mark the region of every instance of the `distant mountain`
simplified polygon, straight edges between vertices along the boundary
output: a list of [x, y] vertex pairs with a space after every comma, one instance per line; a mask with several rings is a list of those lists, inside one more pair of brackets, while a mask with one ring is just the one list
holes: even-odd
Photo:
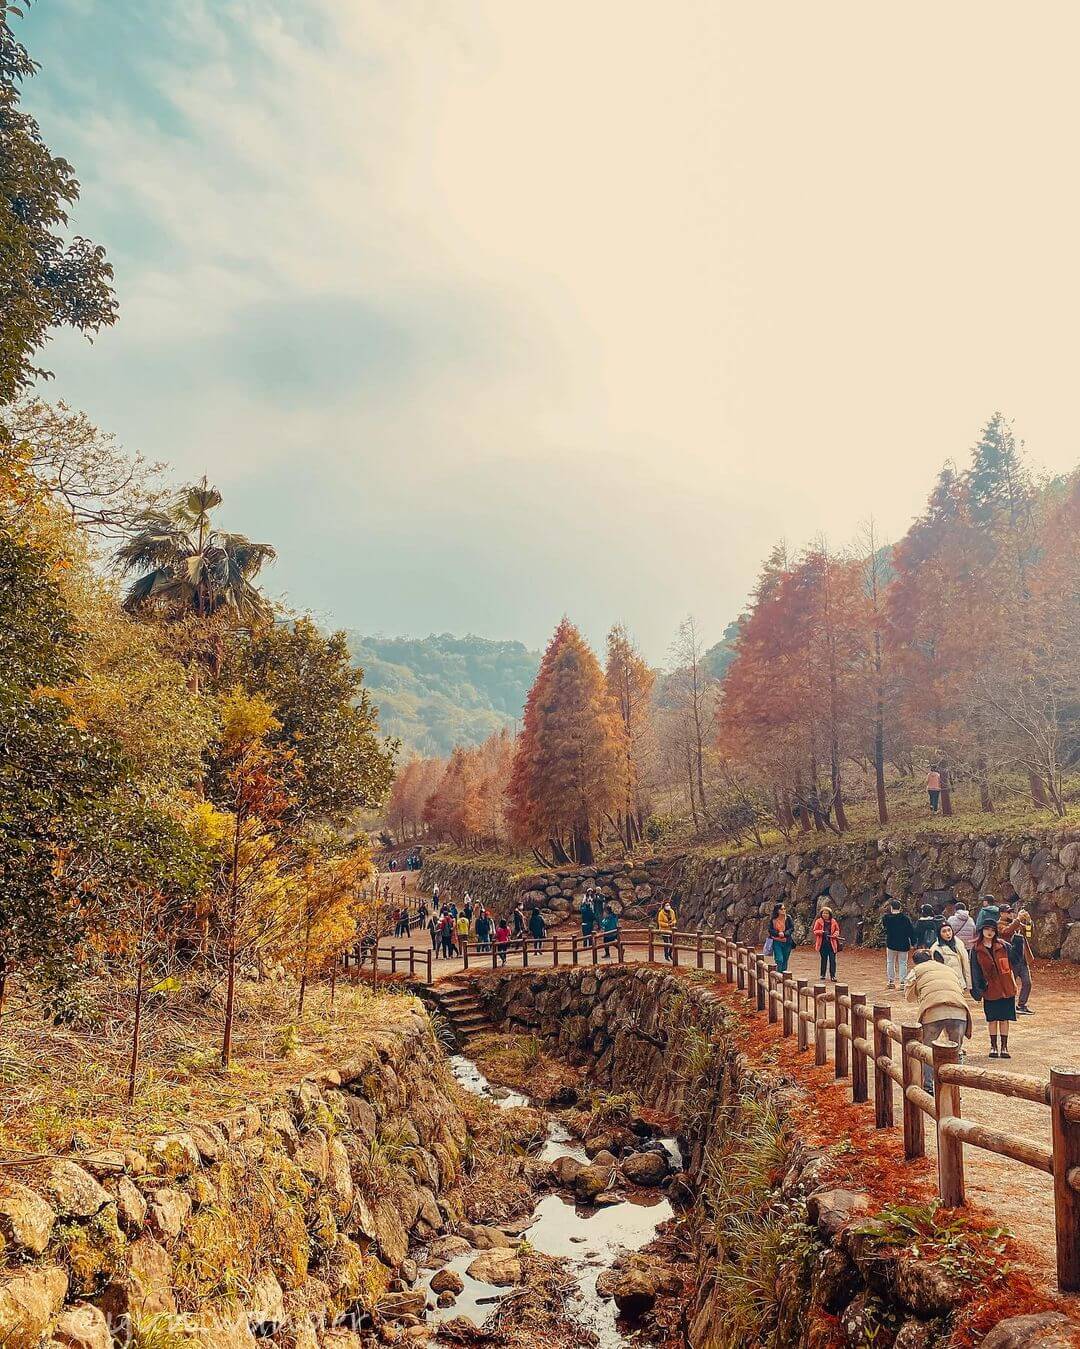
[[381, 729], [401, 739], [406, 757], [410, 751], [426, 756], [445, 755], [457, 744], [478, 744], [493, 732], [520, 720], [527, 692], [539, 666], [540, 654], [515, 641], [493, 641], [473, 636], [433, 635], [423, 638], [391, 638], [347, 633], [355, 662], [364, 668], [366, 684], [379, 708]]

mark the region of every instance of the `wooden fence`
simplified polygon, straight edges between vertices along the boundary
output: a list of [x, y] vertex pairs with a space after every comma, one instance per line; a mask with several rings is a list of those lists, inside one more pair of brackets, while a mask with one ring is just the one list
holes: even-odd
[[[1042, 1171], [1053, 1177], [1058, 1284], [1062, 1292], [1080, 1292], [1080, 1070], [1053, 1067], [1048, 1080], [959, 1063], [960, 1046], [941, 1040], [931, 1045], [923, 1044], [921, 1028], [893, 1021], [891, 1005], [867, 1004], [866, 996], [838, 982], [832, 986], [779, 972], [761, 953], [716, 934], [627, 929], [605, 942], [605, 935], [520, 937], [506, 944], [462, 942], [458, 959], [462, 969], [623, 963], [629, 958], [699, 969], [712, 968], [719, 978], [744, 993], [751, 1007], [796, 1040], [799, 1052], [813, 1052], [815, 1065], [834, 1064], [835, 1079], [849, 1081], [852, 1102], [869, 1103], [872, 1064], [875, 1127], [895, 1127], [898, 1095], [906, 1159], [924, 1157], [927, 1119], [935, 1133], [939, 1196], [951, 1208], [965, 1203], [964, 1147], [977, 1147]], [[1050, 1110], [1051, 1144], [986, 1127], [962, 1116], [962, 1088], [1033, 1102]], [[430, 949], [375, 948], [375, 967], [432, 982], [434, 954]], [[930, 1067], [934, 1085], [933, 1095], [922, 1087], [922, 1065]]]

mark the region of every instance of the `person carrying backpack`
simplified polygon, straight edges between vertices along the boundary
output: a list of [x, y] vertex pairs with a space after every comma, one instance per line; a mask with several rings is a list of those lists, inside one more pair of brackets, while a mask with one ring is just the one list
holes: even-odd
[[604, 942], [604, 956], [606, 960], [611, 960], [611, 947], [618, 942], [619, 926], [619, 917], [612, 908], [608, 907], [600, 921], [600, 928], [603, 934]]
[[592, 945], [592, 935], [596, 921], [596, 914], [590, 892], [586, 891], [582, 901], [580, 915], [581, 929], [584, 947], [589, 949]]
[[923, 903], [920, 908], [920, 913], [914, 924], [914, 945], [918, 948], [930, 950], [938, 938], [940, 922], [929, 903]]
[[908, 953], [915, 944], [915, 930], [909, 917], [903, 912], [899, 901], [893, 900], [883, 918], [887, 956], [887, 988], [897, 987], [896, 978], [903, 985], [907, 972]]

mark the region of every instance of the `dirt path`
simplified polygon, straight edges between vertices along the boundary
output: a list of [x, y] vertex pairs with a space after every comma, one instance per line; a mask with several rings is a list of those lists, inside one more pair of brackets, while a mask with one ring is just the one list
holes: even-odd
[[[972, 1003], [974, 1038], [968, 1045], [967, 1062], [1047, 1079], [1050, 1066], [1080, 1068], [1080, 968], [1049, 962], [1035, 962], [1031, 1003], [1035, 1015], [1020, 1017], [1010, 1036], [1011, 1061], [988, 1061], [989, 1043], [981, 1008]], [[970, 1146], [964, 1150], [968, 1200], [984, 1209], [1028, 1243], [1038, 1275], [1051, 1287], [1055, 1277], [1055, 1245], [1052, 1178], [1038, 1170]], [[963, 1093], [963, 1116], [995, 1129], [1050, 1143], [1050, 1116], [1046, 1106], [971, 1090]], [[884, 951], [859, 949], [841, 953], [837, 975], [854, 991], [866, 993], [868, 1004], [890, 1005], [894, 1022], [917, 1024], [916, 1007], [904, 999], [903, 990], [891, 990], [886, 987]], [[814, 951], [796, 950], [789, 966], [793, 974], [816, 982], [819, 972]], [[462, 976], [461, 959], [435, 960], [434, 977]], [[425, 951], [431, 948], [426, 933], [416, 933], [408, 944]], [[529, 957], [529, 966], [551, 966], [551, 953]], [[926, 1127], [927, 1156], [934, 1158], [934, 1128]], [[644, 952], [627, 951], [627, 960], [643, 958]], [[473, 968], [490, 969], [490, 956]], [[829, 1061], [833, 1062], [833, 1034], [829, 1034]], [[897, 1093], [894, 1110], [899, 1121], [901, 1104]], [[711, 953], [705, 952], [705, 968], [712, 968]], [[511, 967], [521, 967], [519, 957], [511, 959]], [[572, 929], [566, 928], [567, 948]]]

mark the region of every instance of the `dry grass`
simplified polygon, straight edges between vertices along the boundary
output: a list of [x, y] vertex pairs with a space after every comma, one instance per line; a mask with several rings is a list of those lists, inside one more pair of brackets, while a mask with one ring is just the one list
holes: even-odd
[[219, 1062], [224, 990], [193, 975], [175, 990], [148, 999], [144, 1013], [139, 1091], [132, 1108], [125, 1102], [132, 1019], [130, 988], [110, 980], [88, 980], [80, 987], [76, 1021], [59, 1027], [43, 1020], [38, 1002], [24, 991], [14, 990], [5, 1011], [0, 1048], [0, 1154], [66, 1151], [75, 1133], [92, 1145], [102, 1145], [131, 1133], [149, 1134], [180, 1125], [193, 1114], [216, 1116], [343, 1058], [364, 1030], [382, 1030], [413, 1002], [395, 993], [339, 984], [331, 1010], [328, 986], [310, 987], [303, 1021], [296, 1020], [296, 989], [288, 984], [244, 982], [238, 986], [232, 1067], [225, 1072]]
[[488, 1033], [474, 1037], [469, 1044], [469, 1053], [485, 1076], [492, 1082], [524, 1092], [539, 1101], [546, 1101], [561, 1087], [578, 1085], [579, 1076], [569, 1065], [546, 1052], [537, 1036]]

